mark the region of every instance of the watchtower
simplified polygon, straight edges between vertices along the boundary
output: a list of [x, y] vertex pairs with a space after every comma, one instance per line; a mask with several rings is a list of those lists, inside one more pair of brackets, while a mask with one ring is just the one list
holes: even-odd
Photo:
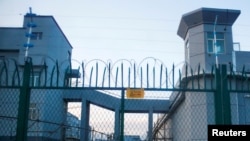
[[232, 62], [233, 41], [232, 30], [232, 26], [240, 14], [240, 10], [223, 9], [209, 8], [201, 8], [190, 12], [183, 15], [181, 19], [177, 33], [185, 42], [185, 61], [193, 68], [197, 68], [197, 64], [207, 71], [211, 71], [211, 65], [217, 64], [227, 64]]

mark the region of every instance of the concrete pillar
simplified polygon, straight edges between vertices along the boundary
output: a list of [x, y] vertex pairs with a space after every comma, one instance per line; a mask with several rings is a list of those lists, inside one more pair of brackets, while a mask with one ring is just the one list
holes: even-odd
[[153, 131], [153, 108], [150, 108], [149, 111], [148, 115], [149, 113], [148, 118], [148, 141], [153, 141], [152, 137]]
[[114, 129], [115, 127], [114, 132], [114, 139], [117, 140], [119, 139], [120, 135], [120, 111], [119, 107], [115, 109], [115, 125]]
[[89, 136], [91, 132], [89, 124], [89, 119], [90, 109], [90, 105], [89, 101], [85, 100], [87, 99], [82, 98], [82, 103], [81, 118], [81, 124], [80, 137], [80, 141], [87, 141], [89, 140]]

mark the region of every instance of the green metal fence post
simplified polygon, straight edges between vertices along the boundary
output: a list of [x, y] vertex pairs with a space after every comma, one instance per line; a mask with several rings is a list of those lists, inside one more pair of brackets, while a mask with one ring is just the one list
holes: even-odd
[[215, 110], [215, 124], [223, 124], [223, 118], [222, 101], [221, 86], [221, 80], [220, 67], [217, 68], [216, 66], [215, 73], [215, 78], [216, 90], [214, 94], [214, 98]]
[[228, 92], [227, 72], [226, 65], [220, 65], [217, 69], [216, 67], [215, 73], [216, 87], [216, 91], [214, 95], [215, 109], [215, 122], [217, 125], [220, 124], [231, 124], [231, 114], [230, 99], [229, 90]]
[[27, 139], [27, 133], [28, 119], [29, 107], [30, 93], [30, 89], [29, 85], [30, 79], [31, 61], [25, 61], [23, 76], [23, 83], [21, 88], [20, 89], [19, 101], [18, 112], [17, 124], [16, 137], [16, 141], [26, 141]]
[[227, 71], [227, 67], [226, 65], [222, 65], [221, 68], [221, 79], [222, 87], [221, 91], [223, 103], [222, 104], [223, 110], [224, 120], [224, 124], [226, 124], [230, 125], [231, 123], [231, 113], [230, 98], [230, 94], [228, 90], [228, 86]]
[[123, 88], [122, 91], [121, 96], [122, 94], [121, 99], [121, 103], [120, 118], [120, 141], [124, 141], [124, 114], [125, 100], [125, 91]]

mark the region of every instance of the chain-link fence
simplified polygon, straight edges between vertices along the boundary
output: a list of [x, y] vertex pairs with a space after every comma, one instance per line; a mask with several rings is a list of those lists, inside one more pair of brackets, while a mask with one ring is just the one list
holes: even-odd
[[18, 108], [19, 95], [20, 93], [18, 88], [0, 88], [0, 139], [3, 140], [15, 140], [17, 124], [17, 120]]
[[[28, 140], [80, 140], [80, 134], [83, 130], [87, 130], [92, 138], [107, 139], [110, 135], [105, 132], [100, 132], [94, 129], [90, 128], [86, 129], [81, 127], [79, 114], [81, 114], [81, 107], [75, 114], [73, 109], [69, 109], [72, 107], [67, 107], [66, 99], [63, 98], [63, 91], [59, 89], [32, 89], [31, 92], [30, 102], [29, 104], [28, 127], [27, 132]], [[9, 141], [16, 140], [17, 121], [18, 113], [18, 107], [19, 101], [20, 89], [16, 88], [1, 88], [0, 91], [0, 128], [0, 140], [6, 141], [11, 140]], [[92, 113], [97, 115], [102, 115], [102, 110], [99, 110], [100, 113]], [[104, 121], [112, 120], [113, 119], [106, 118]]]
[[[76, 140], [91, 140], [96, 141], [100, 140], [104, 141], [109, 140], [115, 141], [136, 140], [203, 140], [207, 140], [207, 125], [212, 124], [249, 124], [249, 99], [250, 83], [249, 74], [243, 71], [235, 73], [230, 67], [228, 72], [226, 66], [222, 66], [209, 72], [200, 69], [200, 67], [194, 71], [186, 66], [182, 71], [176, 73], [174, 66], [170, 74], [162, 65], [158, 65], [159, 72], [157, 75], [155, 66], [151, 71], [147, 64], [140, 63], [140, 69], [130, 64], [128, 71], [123, 71], [123, 62], [121, 65], [121, 72], [110, 65], [106, 65], [102, 77], [99, 77], [98, 65], [96, 65], [95, 72], [95, 77], [92, 76], [94, 68], [92, 69], [88, 79], [84, 77], [80, 80], [83, 85], [78, 85], [79, 71], [75, 72], [67, 67], [64, 76], [60, 72], [59, 66], [53, 68], [50, 74], [46, 74], [48, 66], [44, 65], [42, 71], [38, 75], [34, 75], [34, 67], [26, 61], [23, 74], [16, 68], [12, 73], [8, 73], [7, 65], [1, 66], [0, 73], [0, 140], [41, 140], [48, 141], [65, 140], [69, 141]], [[86, 67], [82, 67], [82, 72], [86, 71]], [[115, 73], [110, 73], [116, 69]], [[126, 72], [127, 79], [124, 78]], [[74, 85], [72, 80], [75, 80]]]
[[[29, 106], [27, 137], [28, 140], [80, 140], [82, 132], [87, 132], [89, 140], [120, 140], [119, 134], [120, 130], [114, 131], [121, 127], [114, 124], [120, 124], [120, 107], [121, 95], [120, 91], [115, 90], [103, 91], [98, 93], [94, 90], [71, 89], [47, 88], [31, 88], [31, 92]], [[18, 113], [18, 109], [20, 92], [20, 88], [7, 88], [1, 87], [0, 92], [1, 107], [0, 113], [1, 117], [0, 136], [0, 140], [16, 140], [16, 134]], [[131, 139], [146, 140], [148, 136], [148, 115], [143, 108], [139, 113], [128, 108], [131, 106], [126, 104], [133, 104], [133, 102], [129, 102], [125, 103], [124, 127], [124, 136], [125, 140]], [[163, 98], [164, 92], [157, 92], [147, 91], [144, 98], [149, 100], [158, 97]], [[83, 99], [89, 100], [88, 113], [83, 113], [85, 108], [82, 103]], [[102, 103], [98, 102], [100, 94], [109, 96], [107, 98], [113, 97], [113, 101], [105, 98], [100, 100], [107, 100]], [[84, 127], [84, 120], [89, 120], [88, 128]], [[140, 105], [140, 103], [135, 102], [136, 107], [142, 107], [147, 105]], [[158, 115], [159, 114], [154, 114], [154, 121]], [[132, 101], [136, 101], [136, 99], [132, 99]], [[115, 119], [117, 115], [119, 119]], [[118, 108], [118, 114], [116, 113]], [[118, 103], [115, 102], [117, 99]], [[125, 95], [125, 99], [127, 99]]]

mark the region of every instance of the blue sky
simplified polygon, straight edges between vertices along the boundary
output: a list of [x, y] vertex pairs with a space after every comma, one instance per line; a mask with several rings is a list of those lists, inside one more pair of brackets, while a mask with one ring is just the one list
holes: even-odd
[[0, 26], [9, 27], [18, 27], [22, 26], [23, 16], [29, 11], [29, 7], [32, 7], [32, 11], [39, 15], [53, 15], [61, 28], [73, 46], [72, 58], [79, 61], [96, 59], [107, 60], [113, 60], [113, 62], [119, 59], [123, 59], [134, 60], [138, 63], [146, 57], [154, 57], [163, 61], [167, 65], [178, 64], [184, 61], [184, 42], [177, 34], [178, 26], [182, 15], [186, 13], [202, 7], [233, 9], [241, 10], [241, 14], [233, 26], [234, 42], [240, 42], [242, 50], [250, 51], [250, 44], [247, 43], [250, 36], [250, 15], [249, 0], [242, 0], [238, 1], [234, 0], [176, 0], [172, 1], [168, 0], [71, 0], [21, 0], [0, 0]]

